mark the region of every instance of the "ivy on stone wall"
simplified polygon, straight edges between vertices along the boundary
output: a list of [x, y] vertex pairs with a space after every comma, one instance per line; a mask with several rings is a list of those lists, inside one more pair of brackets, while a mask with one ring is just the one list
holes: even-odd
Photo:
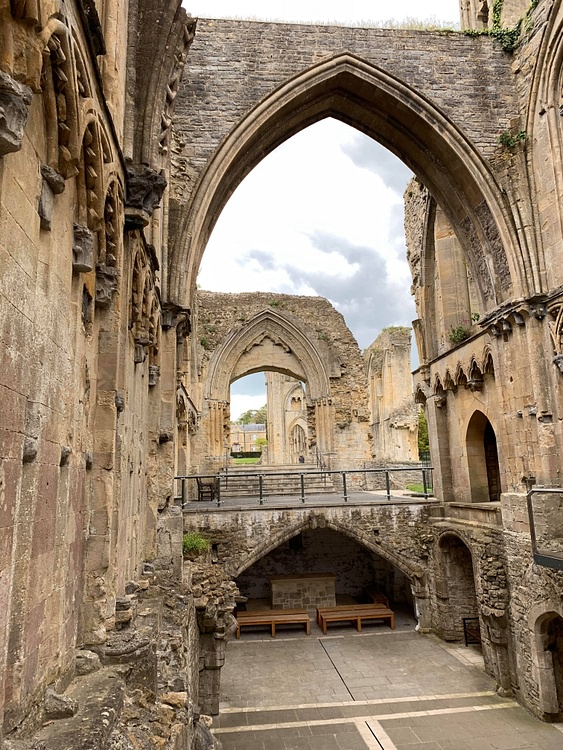
[[474, 37], [479, 36], [489, 36], [497, 40], [505, 52], [513, 52], [520, 40], [522, 29], [529, 31], [532, 23], [531, 19], [533, 10], [538, 6], [539, 0], [532, 0], [532, 1], [524, 17], [517, 22], [512, 28], [507, 28], [502, 26], [502, 11], [504, 0], [494, 0], [491, 13], [492, 21], [490, 28], [481, 30], [473, 29], [464, 30], [464, 34]]

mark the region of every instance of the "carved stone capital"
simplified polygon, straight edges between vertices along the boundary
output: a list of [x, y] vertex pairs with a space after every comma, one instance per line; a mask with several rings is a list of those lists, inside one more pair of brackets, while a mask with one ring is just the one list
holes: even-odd
[[130, 229], [139, 229], [147, 225], [153, 212], [159, 204], [167, 184], [166, 179], [153, 169], [144, 164], [136, 164], [128, 163], [127, 168], [127, 191], [125, 216], [126, 226]]
[[74, 224], [73, 259], [73, 272], [78, 273], [87, 273], [92, 271], [94, 267], [94, 237], [92, 232], [85, 226]]
[[160, 367], [157, 365], [149, 365], [148, 382], [149, 387], [154, 387], [157, 383], [160, 376]]
[[479, 392], [483, 390], [484, 382], [482, 379], [475, 378], [467, 381], [466, 388], [472, 392]]
[[186, 308], [170, 303], [164, 303], [162, 307], [161, 325], [164, 331], [182, 324], [185, 328], [184, 335], [188, 335], [191, 329], [190, 322], [190, 309]]
[[118, 269], [100, 263], [96, 267], [96, 305], [105, 309], [110, 306], [114, 295], [118, 288], [119, 274]]
[[558, 354], [560, 355], [555, 356], [553, 360], [554, 364], [558, 367], [561, 373], [563, 374], [563, 354]]
[[6, 73], [0, 70], [0, 157], [20, 150], [24, 132], [28, 117], [28, 107], [32, 100], [32, 91], [29, 87], [14, 80]]

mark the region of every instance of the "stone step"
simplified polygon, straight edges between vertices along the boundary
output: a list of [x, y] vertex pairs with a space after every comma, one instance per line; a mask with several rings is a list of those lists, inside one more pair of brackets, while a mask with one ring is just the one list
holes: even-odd
[[[267, 467], [262, 467], [258, 470], [250, 472], [238, 472], [229, 470], [226, 476], [222, 474], [220, 480], [222, 497], [252, 496], [259, 496], [259, 475], [263, 475], [263, 495], [299, 495], [301, 491], [301, 480], [299, 468], [292, 467], [291, 475], [279, 476], [269, 476], [279, 471], [281, 467], [268, 467], [270, 471], [262, 471]], [[330, 475], [310, 474], [302, 470], [304, 477], [305, 494], [334, 493], [334, 486]]]

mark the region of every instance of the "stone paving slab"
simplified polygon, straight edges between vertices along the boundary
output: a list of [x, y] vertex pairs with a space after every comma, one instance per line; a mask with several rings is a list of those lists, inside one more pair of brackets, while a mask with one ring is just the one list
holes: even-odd
[[446, 644], [433, 637], [419, 634], [405, 626], [404, 631], [386, 633], [380, 629], [368, 634], [346, 629], [330, 637], [300, 635], [278, 640], [255, 638], [229, 643], [223, 675], [223, 698], [220, 717], [215, 721], [214, 731], [228, 750], [563, 750], [563, 725], [549, 725], [536, 720], [513, 701], [495, 695], [493, 681], [485, 674], [478, 648]]

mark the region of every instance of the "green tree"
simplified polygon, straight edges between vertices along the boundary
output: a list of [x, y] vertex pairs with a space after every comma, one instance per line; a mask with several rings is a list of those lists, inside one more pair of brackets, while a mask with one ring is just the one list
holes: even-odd
[[421, 408], [419, 413], [418, 430], [418, 443], [419, 455], [423, 453], [428, 453], [430, 449], [429, 450], [429, 446], [428, 427], [424, 412], [424, 409]]
[[250, 409], [245, 412], [238, 418], [237, 423], [244, 424], [267, 424], [267, 403], [258, 409]]
[[254, 442], [254, 444], [261, 452], [267, 445], [267, 439], [262, 437], [258, 437]]

